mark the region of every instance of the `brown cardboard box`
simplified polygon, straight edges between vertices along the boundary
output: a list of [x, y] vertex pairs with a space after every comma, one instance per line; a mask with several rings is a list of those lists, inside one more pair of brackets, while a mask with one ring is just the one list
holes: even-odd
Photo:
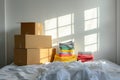
[[22, 22], [21, 25], [21, 34], [23, 35], [28, 34], [37, 35], [41, 35], [43, 30], [43, 26], [42, 23], [28, 22]]
[[51, 36], [39, 35], [15, 35], [15, 44], [14, 42], [15, 48], [51, 48], [52, 47], [52, 43]]
[[52, 48], [48, 48], [46, 49], [14, 49], [14, 63], [17, 65], [24, 65], [37, 64], [43, 63], [50, 62], [51, 57], [52, 53]]

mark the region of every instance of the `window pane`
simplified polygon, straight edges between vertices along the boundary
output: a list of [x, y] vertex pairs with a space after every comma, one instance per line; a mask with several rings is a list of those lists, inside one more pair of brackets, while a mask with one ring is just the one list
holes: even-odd
[[71, 24], [71, 14], [63, 16], [62, 16], [58, 18], [58, 26], [63, 26]]
[[85, 51], [87, 51], [96, 52], [97, 50], [97, 44], [95, 44], [93, 45], [85, 46]]
[[93, 9], [86, 10], [84, 13], [85, 19], [86, 20], [94, 18], [98, 17], [97, 16], [97, 8], [93, 8]]
[[97, 27], [97, 19], [93, 19], [91, 20], [85, 21], [85, 31], [92, 30], [92, 29], [96, 29]]
[[46, 35], [51, 35], [52, 37], [52, 39], [56, 39], [57, 37], [57, 29], [55, 29], [46, 31], [45, 32]]
[[71, 35], [71, 26], [68, 26], [64, 27], [58, 28], [58, 37], [65, 37], [63, 36]]
[[84, 44], [87, 45], [97, 43], [97, 34], [90, 34], [92, 35], [88, 35], [84, 37]]
[[45, 30], [47, 30], [52, 29], [57, 27], [57, 19], [55, 18], [47, 20], [45, 22]]

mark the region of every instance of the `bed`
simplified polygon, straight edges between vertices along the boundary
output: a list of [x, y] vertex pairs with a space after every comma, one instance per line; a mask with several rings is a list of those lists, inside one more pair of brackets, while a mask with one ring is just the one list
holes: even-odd
[[60, 62], [55, 61], [57, 62], [48, 63], [39, 65], [31, 65], [23, 66], [19, 66], [12, 64], [6, 66], [1, 69], [0, 70], [0, 80], [120, 80], [120, 66], [113, 63], [109, 61], [105, 60], [100, 60], [96, 61], [88, 62], [83, 63], [79, 61], [69, 62], [66, 63]]

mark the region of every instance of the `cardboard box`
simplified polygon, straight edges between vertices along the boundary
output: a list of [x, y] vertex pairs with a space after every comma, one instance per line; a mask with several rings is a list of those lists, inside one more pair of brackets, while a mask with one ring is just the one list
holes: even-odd
[[15, 48], [51, 48], [52, 47], [52, 43], [51, 36], [39, 35], [15, 35], [15, 44], [14, 42]]
[[38, 64], [49, 62], [50, 62], [52, 53], [52, 48], [47, 48], [49, 49], [14, 49], [14, 63], [17, 65], [25, 65]]
[[28, 22], [22, 22], [21, 25], [21, 34], [23, 35], [27, 34], [38, 35], [42, 35], [43, 31], [43, 27], [42, 23]]

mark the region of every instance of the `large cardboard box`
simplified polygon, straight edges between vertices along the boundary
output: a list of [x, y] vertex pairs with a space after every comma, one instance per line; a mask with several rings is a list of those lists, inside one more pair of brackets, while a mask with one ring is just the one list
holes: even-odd
[[52, 53], [53, 51], [52, 50], [54, 49], [50, 48], [46, 48], [48, 49], [14, 49], [14, 63], [17, 65], [25, 65], [38, 64], [49, 62], [50, 62]]
[[28, 22], [22, 22], [21, 25], [21, 34], [23, 35], [27, 34], [38, 35], [42, 35], [43, 31], [42, 33], [43, 29], [43, 27], [42, 23]]
[[14, 46], [15, 44], [15, 48], [51, 48], [52, 47], [52, 43], [51, 36], [39, 35], [15, 35], [15, 40], [14, 38], [15, 41]]

